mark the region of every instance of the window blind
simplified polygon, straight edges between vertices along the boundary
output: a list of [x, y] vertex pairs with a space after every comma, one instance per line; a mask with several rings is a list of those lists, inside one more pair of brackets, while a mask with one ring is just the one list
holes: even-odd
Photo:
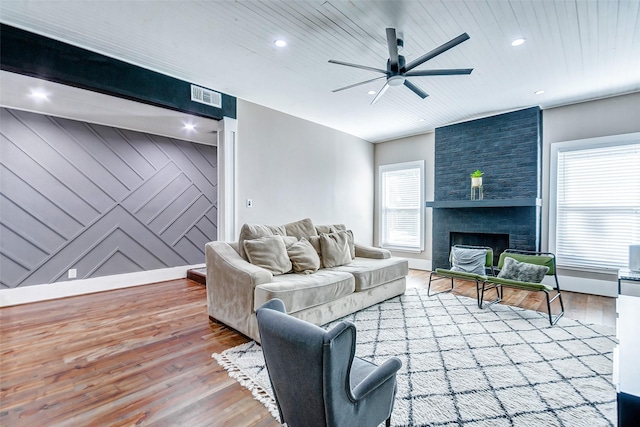
[[586, 267], [626, 267], [628, 263], [628, 246], [640, 242], [640, 142], [631, 144], [563, 151], [558, 153], [557, 174], [558, 178], [556, 224], [556, 255], [559, 265]]
[[424, 170], [420, 162], [411, 162], [403, 164], [381, 166], [380, 172], [381, 194], [381, 210], [380, 214], [381, 228], [381, 246], [394, 249], [414, 251], [420, 251], [424, 249], [423, 226], [424, 207], [423, 194]]

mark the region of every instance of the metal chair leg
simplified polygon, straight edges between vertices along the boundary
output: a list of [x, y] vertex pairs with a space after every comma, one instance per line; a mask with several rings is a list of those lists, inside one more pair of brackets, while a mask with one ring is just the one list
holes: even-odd
[[[430, 290], [432, 278], [436, 273], [437, 272], [432, 271], [430, 274], [428, 285], [428, 291], [427, 293], [428, 297], [442, 293], [444, 293], [452, 291], [454, 287], [454, 281], [453, 277], [450, 278], [451, 282], [451, 288], [448, 290], [437, 292], [433, 294], [430, 293]], [[444, 279], [447, 277], [439, 277], [439, 278], [435, 280]]]
[[[494, 284], [492, 286], [496, 291], [497, 296], [496, 299], [486, 304], [487, 307], [502, 301], [502, 293], [503, 291], [502, 286]], [[482, 286], [481, 293], [479, 292], [478, 306], [481, 310], [485, 307], [484, 300], [484, 295], [486, 288], [487, 282], [482, 282]], [[477, 280], [477, 292], [479, 286]]]
[[[549, 292], [545, 290], [547, 305], [549, 321], [551, 326], [555, 325], [558, 321], [564, 314], [564, 307], [561, 294], [559, 290], [555, 290], [558, 292], [551, 300]], [[555, 316], [552, 315], [551, 308], [551, 303], [557, 299], [559, 299], [561, 309], [560, 313]]]

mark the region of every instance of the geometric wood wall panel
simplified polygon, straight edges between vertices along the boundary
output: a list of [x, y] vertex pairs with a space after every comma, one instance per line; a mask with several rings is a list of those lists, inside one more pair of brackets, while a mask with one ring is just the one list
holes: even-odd
[[217, 147], [210, 146], [154, 135], [9, 109], [0, 108], [0, 287], [11, 288], [67, 280], [67, 271], [72, 268], [77, 269], [78, 279], [162, 268], [204, 263], [204, 244], [217, 239]]

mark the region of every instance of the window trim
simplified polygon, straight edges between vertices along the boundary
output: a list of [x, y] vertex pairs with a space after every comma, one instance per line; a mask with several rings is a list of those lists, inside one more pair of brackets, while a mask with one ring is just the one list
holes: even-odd
[[[380, 247], [391, 250], [396, 251], [414, 253], [422, 253], [425, 249], [426, 199], [425, 164], [425, 160], [416, 160], [407, 162], [379, 165], [378, 170], [378, 182], [379, 182], [377, 194], [379, 202], [378, 207], [378, 228]], [[420, 180], [419, 223], [419, 247], [415, 246], [408, 246], [384, 244], [384, 237], [386, 234], [384, 229], [383, 212], [384, 208], [383, 201], [384, 200], [383, 193], [383, 176], [385, 172], [389, 172], [417, 168], [420, 170]]]
[[[605, 147], [612, 147], [640, 142], [640, 132], [624, 134], [614, 135], [553, 143], [550, 146], [549, 177], [549, 218], [548, 241], [549, 251], [553, 253], [557, 253], [557, 219], [558, 197], [558, 159], [559, 153], [569, 151], [577, 151], [581, 149], [595, 149]], [[570, 264], [562, 264], [560, 260], [557, 266], [573, 269], [588, 269], [592, 271], [596, 270], [604, 272], [609, 271], [607, 267], [597, 268], [589, 266]]]

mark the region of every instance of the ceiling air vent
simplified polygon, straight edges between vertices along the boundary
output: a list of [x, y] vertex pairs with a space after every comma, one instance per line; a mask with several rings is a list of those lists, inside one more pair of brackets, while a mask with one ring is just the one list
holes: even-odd
[[220, 93], [207, 89], [193, 85], [191, 85], [191, 100], [197, 102], [219, 108], [221, 108], [222, 104], [222, 96]]

